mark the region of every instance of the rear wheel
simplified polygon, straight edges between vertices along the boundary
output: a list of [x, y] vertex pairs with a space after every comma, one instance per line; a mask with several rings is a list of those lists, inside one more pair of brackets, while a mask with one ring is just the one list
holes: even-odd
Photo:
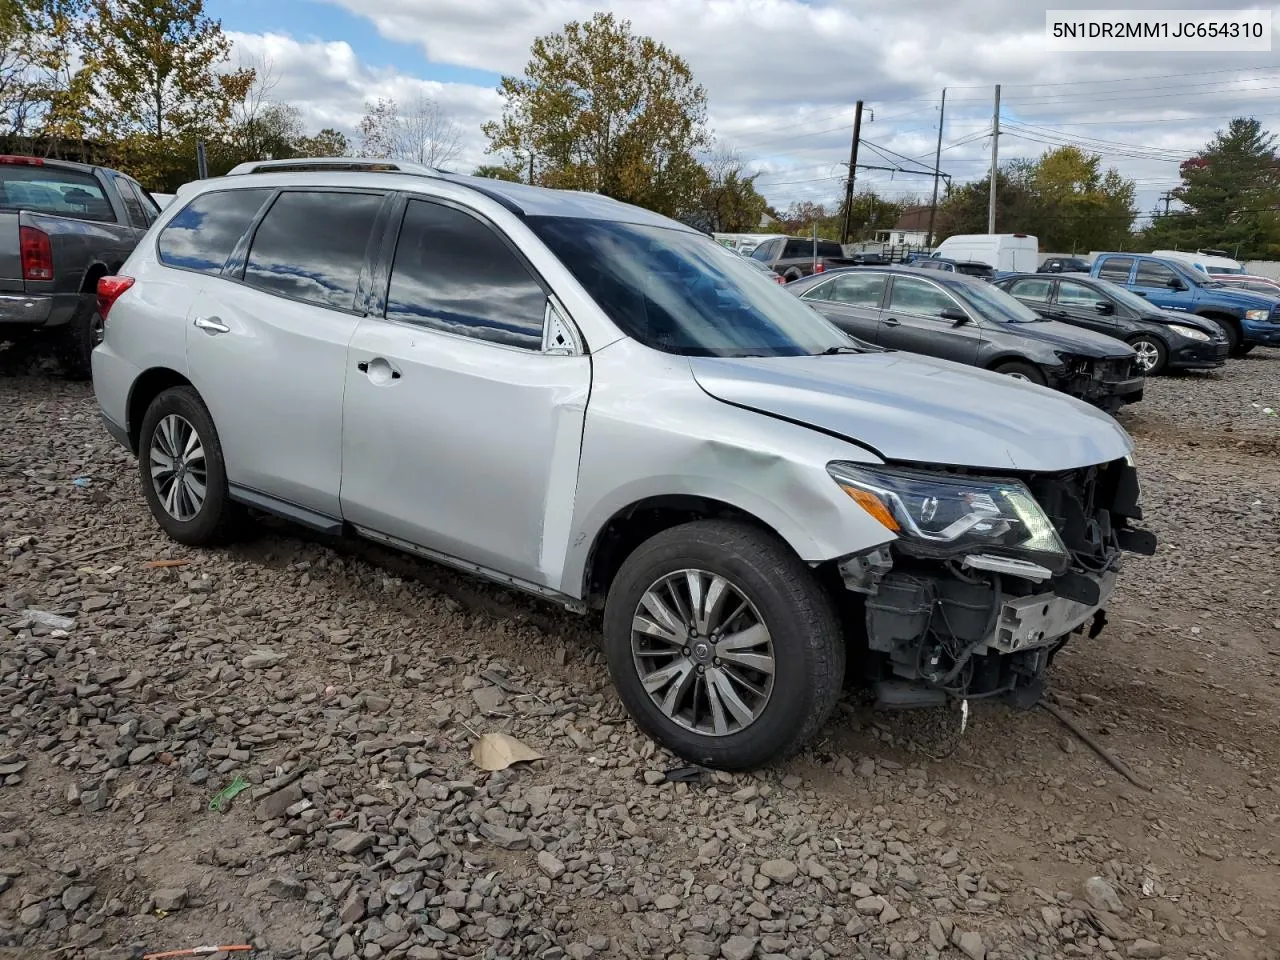
[[845, 648], [833, 603], [809, 569], [775, 536], [748, 524], [732, 521], [696, 521], [662, 532], [641, 545], [623, 564], [610, 589], [605, 610], [604, 641], [611, 674], [624, 703], [642, 731], [689, 761], [729, 770], [751, 769], [797, 751], [829, 716], [839, 696], [844, 676]]
[[90, 379], [92, 374], [91, 358], [93, 349], [102, 342], [105, 326], [104, 320], [95, 306], [83, 305], [76, 313], [68, 324], [59, 333], [57, 351], [66, 375], [72, 379], [81, 380]]
[[1153, 335], [1143, 334], [1128, 341], [1136, 354], [1136, 365], [1139, 371], [1148, 376], [1154, 376], [1164, 371], [1168, 358], [1168, 351], [1163, 342]]
[[994, 366], [994, 372], [1019, 380], [1030, 382], [1043, 386], [1047, 385], [1047, 379], [1041, 371], [1034, 365], [1023, 361], [1008, 361]]
[[200, 546], [223, 542], [233, 534], [243, 517], [243, 509], [228, 498], [225, 467], [219, 440], [210, 415], [195, 388], [183, 386], [171, 388], [160, 393], [150, 405], [141, 425], [138, 463], [145, 497], [155, 519], [170, 537], [184, 544]]

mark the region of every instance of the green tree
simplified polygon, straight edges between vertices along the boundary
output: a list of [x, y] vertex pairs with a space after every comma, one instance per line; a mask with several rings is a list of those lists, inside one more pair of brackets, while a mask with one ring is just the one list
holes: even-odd
[[223, 70], [231, 47], [218, 22], [204, 14], [204, 0], [92, 0], [91, 16], [85, 24], [84, 45], [87, 63], [94, 73], [95, 124], [119, 144], [124, 161], [149, 184], [180, 182], [194, 173], [194, 141], [213, 138], [229, 121], [236, 104], [243, 102], [255, 78], [253, 69]]
[[[989, 181], [986, 177], [948, 189], [946, 197], [939, 204], [935, 233], [937, 238], [944, 238], [956, 234], [982, 234], [987, 232], [988, 221]], [[1023, 160], [1016, 160], [1005, 164], [997, 172], [997, 232], [1031, 232], [1029, 225], [1035, 212], [1036, 202], [1031, 184], [1033, 163]]]
[[84, 135], [91, 72], [79, 59], [77, 42], [88, 0], [0, 0], [0, 122], [3, 132], [36, 138], [81, 139]]
[[696, 207], [697, 193], [704, 175], [693, 154], [708, 142], [705, 126], [706, 99], [704, 89], [694, 81], [686, 61], [650, 38], [633, 35], [629, 21], [617, 21], [612, 14], [596, 13], [590, 21], [568, 23], [561, 32], [535, 39], [524, 77], [504, 76], [498, 89], [505, 102], [501, 119], [484, 125], [490, 152], [504, 156], [510, 167], [523, 169], [534, 156], [538, 182], [550, 186], [594, 191], [675, 216]]
[[482, 164], [473, 171], [473, 176], [497, 179], [512, 182], [522, 182], [522, 176], [520, 171], [504, 165]]
[[295, 144], [295, 152], [298, 157], [344, 157], [350, 155], [351, 149], [345, 134], [331, 128], [324, 128], [314, 135], [301, 137]]
[[754, 187], [758, 174], [746, 174], [741, 156], [732, 150], [721, 148], [711, 152], [704, 165], [705, 178], [697, 197], [695, 213], [698, 221], [710, 232], [756, 232], [767, 208], [767, 202]]
[[1207, 248], [1224, 248], [1240, 259], [1274, 259], [1280, 256], [1280, 159], [1277, 155], [1276, 137], [1263, 129], [1257, 119], [1239, 118], [1231, 120], [1226, 131], [1219, 131], [1199, 154], [1180, 165], [1182, 184], [1171, 193], [1186, 209], [1154, 218], [1143, 239], [1156, 247]]
[[1130, 240], [1133, 222], [1137, 212], [1134, 206], [1135, 184], [1121, 176], [1114, 168], [1101, 173], [1101, 156], [1087, 153], [1074, 146], [1064, 146], [1044, 154], [1029, 170], [1029, 185], [1035, 201], [1029, 221], [1018, 227], [1037, 236], [1043, 249], [1058, 251], [1083, 251], [1115, 248]]

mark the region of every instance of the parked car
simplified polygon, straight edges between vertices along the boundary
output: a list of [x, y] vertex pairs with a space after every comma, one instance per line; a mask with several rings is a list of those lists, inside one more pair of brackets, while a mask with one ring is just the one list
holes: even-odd
[[67, 373], [79, 379], [90, 375], [90, 353], [101, 337], [102, 325], [95, 298], [98, 279], [117, 270], [160, 211], [144, 188], [127, 175], [102, 167], [36, 157], [0, 155], [0, 340], [35, 335], [52, 337]]
[[1280, 282], [1267, 277], [1243, 274], [1211, 274], [1213, 279], [1228, 289], [1238, 289], [1276, 296], [1280, 296]]
[[1065, 392], [1112, 412], [1142, 398], [1145, 380], [1135, 368], [1135, 350], [1115, 338], [1044, 319], [995, 286], [954, 272], [925, 273], [913, 267], [899, 268], [858, 268], [836, 271], [788, 284], [786, 290], [803, 299], [852, 336], [881, 347], [928, 355], [975, 366]]
[[762, 242], [750, 252], [750, 257], [765, 264], [786, 280], [790, 281], [835, 267], [850, 265], [855, 262], [853, 258], [845, 257], [841, 245], [833, 240], [816, 240], [816, 261], [815, 256], [815, 242], [812, 238], [778, 237]]
[[1163, 310], [1197, 315], [1215, 321], [1223, 328], [1233, 355], [1244, 355], [1258, 345], [1280, 345], [1280, 297], [1229, 287], [1188, 264], [1140, 254], [1101, 253], [1096, 256], [1090, 272], [1092, 276], [1112, 281], [1144, 297]]
[[175, 198], [176, 194], [158, 193], [150, 194], [160, 209], [165, 208]]
[[1151, 255], [1159, 258], [1176, 260], [1191, 265], [1217, 279], [1221, 275], [1241, 275], [1245, 273], [1244, 266], [1238, 261], [1227, 256], [1225, 251], [1205, 249], [1193, 252], [1188, 251], [1162, 250], [1152, 251]]
[[1128, 343], [1136, 352], [1138, 369], [1148, 377], [1168, 370], [1214, 369], [1225, 365], [1230, 346], [1219, 324], [1199, 317], [1162, 311], [1149, 301], [1109, 281], [1094, 278], [1084, 273], [1068, 273], [1050, 278], [1042, 274], [1019, 274], [1001, 278], [995, 284], [1041, 316], [1115, 337]]
[[993, 280], [996, 276], [996, 270], [987, 263], [972, 261], [959, 261], [938, 257], [930, 257], [911, 262], [911, 266], [921, 269], [958, 273], [989, 281]]
[[1040, 273], [1087, 273], [1089, 269], [1088, 261], [1075, 257], [1051, 257], [1044, 260], [1036, 270]]
[[753, 259], [748, 255], [740, 253], [736, 251], [732, 251], [736, 257], [754, 271], [762, 274], [766, 276], [772, 281], [778, 284], [785, 284], [787, 281], [762, 262]]
[[289, 160], [289, 174], [255, 163], [186, 189], [101, 292], [107, 335], [94, 354], [94, 386], [107, 430], [138, 456], [141, 491], [158, 525], [177, 541], [199, 546], [230, 537], [245, 506], [331, 532], [350, 531], [581, 611], [603, 608], [605, 654], [623, 702], [641, 728], [686, 759], [720, 768], [752, 768], [795, 749], [819, 728], [839, 698], [849, 655], [886, 702], [919, 706], [984, 695], [1034, 705], [1051, 659], [1076, 632], [1101, 630], [1121, 551], [1153, 552], [1155, 538], [1143, 531], [1130, 438], [1111, 418], [1066, 396], [943, 361], [861, 348], [816, 312], [685, 225], [596, 194], [547, 189], [400, 165], [400, 172], [331, 171], [329, 161]]
[[972, 235], [953, 235], [943, 240], [934, 252], [935, 257], [962, 262], [978, 262], [987, 264], [995, 271], [1030, 271], [1035, 269], [1039, 262], [1038, 238], [1024, 234], [976, 234]]

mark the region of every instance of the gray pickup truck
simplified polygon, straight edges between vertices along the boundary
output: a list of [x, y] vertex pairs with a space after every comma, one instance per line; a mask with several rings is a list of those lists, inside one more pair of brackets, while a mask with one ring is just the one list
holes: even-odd
[[751, 259], [764, 263], [787, 282], [830, 269], [859, 264], [859, 259], [844, 256], [842, 246], [834, 241], [827, 240], [795, 237], [775, 237], [762, 242], [751, 253]]
[[102, 336], [102, 322], [96, 306], [97, 281], [102, 276], [116, 272], [159, 213], [159, 206], [135, 180], [114, 170], [72, 162], [23, 156], [0, 156], [0, 340], [17, 340], [33, 335], [53, 336], [67, 374], [78, 379], [90, 376], [90, 354]]

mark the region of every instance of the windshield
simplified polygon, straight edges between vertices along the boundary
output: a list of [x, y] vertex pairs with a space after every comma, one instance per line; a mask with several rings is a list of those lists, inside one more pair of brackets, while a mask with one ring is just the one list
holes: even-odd
[[661, 352], [690, 356], [765, 357], [812, 355], [854, 346], [853, 340], [807, 305], [707, 237], [678, 229], [581, 218], [531, 217], [527, 223], [626, 335]]
[[1045, 319], [1003, 290], [984, 282], [970, 282], [947, 287], [952, 292], [958, 294], [965, 299], [985, 318], [1006, 323], [1026, 323], [1039, 322]]

